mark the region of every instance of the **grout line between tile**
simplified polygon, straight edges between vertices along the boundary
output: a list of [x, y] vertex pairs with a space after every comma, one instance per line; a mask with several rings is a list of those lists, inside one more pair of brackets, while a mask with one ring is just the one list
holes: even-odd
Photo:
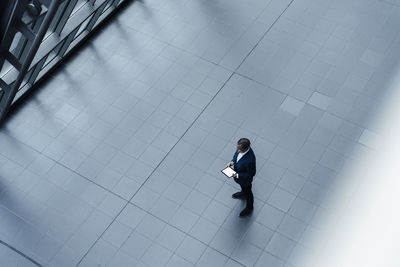
[[31, 262], [36, 265], [40, 267], [42, 267], [42, 265], [35, 260], [30, 257], [19, 250], [15, 248], [7, 243], [1, 240], [0, 239], [0, 244], [1, 244], [15, 252]]

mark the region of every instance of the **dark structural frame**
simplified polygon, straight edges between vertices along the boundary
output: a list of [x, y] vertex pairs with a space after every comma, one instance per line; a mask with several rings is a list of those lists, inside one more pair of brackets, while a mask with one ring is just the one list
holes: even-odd
[[0, 0], [0, 126], [11, 106], [25, 94], [47, 73], [66, 57], [71, 50], [83, 41], [85, 37], [110, 15], [126, 0]]

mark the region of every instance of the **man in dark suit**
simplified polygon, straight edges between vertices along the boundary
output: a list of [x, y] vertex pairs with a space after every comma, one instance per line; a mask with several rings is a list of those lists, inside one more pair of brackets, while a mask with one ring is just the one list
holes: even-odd
[[242, 190], [232, 195], [233, 198], [246, 198], [246, 208], [240, 212], [240, 217], [248, 216], [252, 212], [253, 208], [254, 197], [251, 189], [252, 185], [253, 178], [256, 173], [256, 160], [255, 155], [253, 151], [250, 147], [250, 143], [249, 139], [245, 138], [241, 138], [237, 143], [237, 150], [234, 154], [232, 161], [227, 164], [227, 166], [233, 166], [233, 168], [236, 172], [236, 174], [232, 176], [235, 182], [239, 184]]

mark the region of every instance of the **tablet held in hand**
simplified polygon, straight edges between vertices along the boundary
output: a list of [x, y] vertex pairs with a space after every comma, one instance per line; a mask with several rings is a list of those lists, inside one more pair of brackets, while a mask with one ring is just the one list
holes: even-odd
[[220, 171], [229, 178], [230, 178], [235, 174], [237, 173], [230, 167], [227, 167], [224, 169]]

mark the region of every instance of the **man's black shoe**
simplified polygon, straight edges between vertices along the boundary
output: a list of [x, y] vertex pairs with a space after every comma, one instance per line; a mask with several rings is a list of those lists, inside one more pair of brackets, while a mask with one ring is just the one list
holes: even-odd
[[245, 209], [241, 211], [240, 216], [240, 217], [244, 217], [250, 215], [252, 213], [253, 209], [254, 208], [245, 208]]
[[244, 193], [241, 191], [239, 192], [237, 192], [232, 195], [232, 198], [240, 198], [244, 197]]

